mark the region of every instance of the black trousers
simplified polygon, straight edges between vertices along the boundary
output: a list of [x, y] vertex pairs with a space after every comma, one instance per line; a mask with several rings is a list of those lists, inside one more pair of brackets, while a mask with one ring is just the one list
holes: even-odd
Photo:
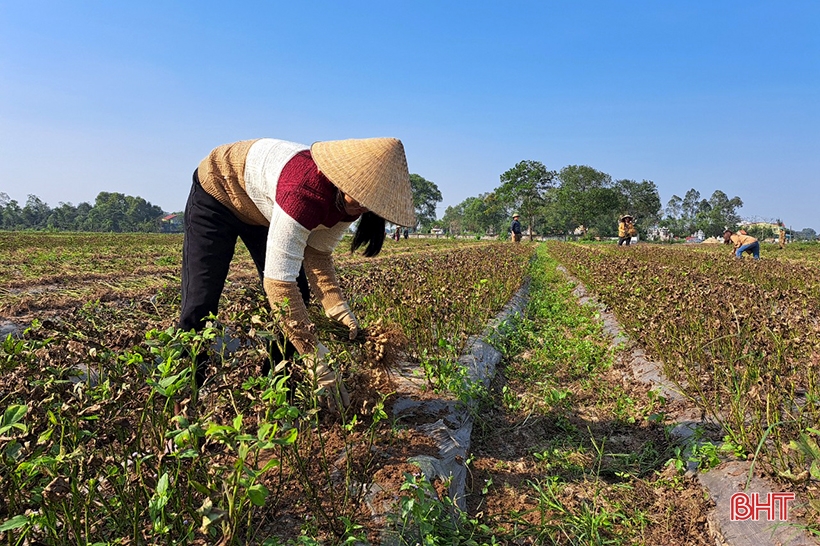
[[[237, 238], [241, 238], [251, 255], [261, 279], [263, 278], [268, 227], [249, 225], [238, 219], [233, 212], [205, 191], [199, 182], [197, 171], [193, 171], [193, 182], [184, 213], [184, 233], [182, 271], [182, 299], [179, 328], [186, 330], [204, 328], [206, 316], [217, 313], [219, 300], [223, 290], [230, 264], [234, 255]], [[310, 291], [303, 267], [296, 280], [305, 303], [309, 301]]]

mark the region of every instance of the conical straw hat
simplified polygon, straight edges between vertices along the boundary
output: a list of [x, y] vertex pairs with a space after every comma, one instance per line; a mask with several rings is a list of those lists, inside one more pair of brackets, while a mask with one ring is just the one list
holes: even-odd
[[393, 138], [372, 138], [316, 142], [311, 147], [311, 154], [319, 169], [334, 185], [368, 209], [391, 223], [403, 226], [413, 226], [416, 222], [408, 169], [404, 148], [400, 140]]

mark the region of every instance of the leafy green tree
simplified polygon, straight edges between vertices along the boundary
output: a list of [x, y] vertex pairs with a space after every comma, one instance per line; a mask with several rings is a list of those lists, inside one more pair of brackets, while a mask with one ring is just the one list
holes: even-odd
[[817, 237], [817, 232], [812, 228], [805, 228], [800, 231], [795, 233], [795, 238], [800, 240], [809, 241], [814, 241]]
[[461, 208], [462, 214], [462, 231], [470, 233], [481, 233], [483, 230], [484, 219], [483, 218], [485, 208], [483, 200], [479, 197], [468, 197], [463, 203]]
[[692, 188], [687, 191], [681, 204], [682, 215], [684, 218], [693, 219], [699, 211], [699, 205], [701, 197], [700, 192]]
[[755, 225], [751, 226], [745, 227], [747, 234], [758, 239], [760, 241], [770, 240], [775, 237], [775, 233], [771, 226], [767, 225]]
[[88, 219], [89, 226], [91, 231], [110, 232], [118, 232], [122, 231], [121, 226], [124, 220], [126, 208], [125, 195], [118, 193], [100, 192], [97, 196], [93, 207], [89, 214]]
[[482, 234], [497, 234], [502, 232], [507, 219], [507, 214], [504, 207], [499, 203], [494, 193], [485, 193], [473, 198], [469, 198], [463, 202], [463, 229], [468, 232]]
[[547, 201], [547, 193], [550, 188], [554, 187], [555, 171], [550, 171], [539, 161], [525, 160], [520, 162], [500, 176], [501, 185], [494, 192], [497, 200], [502, 203], [508, 217], [514, 212], [518, 212], [527, 224], [531, 240], [533, 227], [537, 220], [543, 212], [543, 208]]
[[90, 231], [90, 226], [89, 216], [94, 207], [91, 204], [86, 202], [82, 202], [77, 206], [75, 219], [74, 220], [74, 226], [72, 229], [80, 231]]
[[511, 221], [505, 204], [494, 191], [480, 195], [484, 202], [484, 208], [485, 220], [483, 225], [487, 234], [492, 235], [501, 235], [506, 234]]
[[708, 204], [706, 200], [701, 200], [700, 192], [692, 188], [688, 190], [683, 199], [681, 205], [681, 227], [683, 231], [682, 235], [690, 235], [698, 229], [698, 215], [704, 213], [704, 203]]
[[569, 231], [568, 227], [573, 223], [570, 217], [570, 212], [560, 207], [559, 198], [560, 188], [550, 188], [547, 192], [546, 200], [541, 209], [540, 222], [536, 229], [545, 235], [558, 235], [565, 234]]
[[622, 211], [633, 215], [636, 227], [643, 232], [656, 225], [661, 218], [661, 203], [657, 188], [654, 182], [645, 180], [639, 183], [633, 180], [624, 179], [616, 181], [615, 186], [623, 196]]
[[417, 219], [417, 226], [408, 226], [411, 227], [419, 227], [426, 230], [436, 219], [436, 205], [444, 199], [436, 184], [424, 178], [417, 174], [410, 174], [411, 189], [413, 197], [413, 203]]
[[582, 226], [585, 230], [594, 227], [602, 234], [607, 234], [613, 231], [618, 209], [623, 199], [622, 194], [613, 187], [610, 175], [584, 165], [572, 165], [563, 168], [558, 175], [559, 183], [553, 204], [557, 209], [557, 216], [563, 224], [562, 229], [568, 233]]
[[665, 209], [665, 213], [667, 217], [675, 219], [680, 219], [682, 212], [682, 200], [678, 195], [673, 195], [668, 202]]
[[88, 229], [96, 231], [131, 232], [139, 231], [152, 232], [159, 231], [159, 218], [164, 214], [160, 207], [152, 205], [140, 197], [127, 196], [120, 193], [99, 192], [93, 207], [89, 212], [85, 223]]
[[161, 208], [151, 204], [141, 197], [125, 196], [125, 201], [126, 209], [125, 214], [124, 231], [140, 232], [155, 232], [159, 231], [159, 227], [160, 219], [164, 214]]
[[22, 210], [22, 219], [24, 224], [27, 229], [43, 229], [47, 227], [47, 221], [51, 211], [48, 205], [42, 201], [39, 197], [29, 194], [26, 203]]
[[0, 227], [5, 230], [9, 230], [20, 229], [22, 226], [22, 210], [17, 201], [10, 198], [5, 192], [0, 193]]
[[666, 215], [659, 225], [669, 228], [674, 235], [683, 236], [692, 234], [699, 230], [703, 231], [706, 236], [720, 236], [726, 228], [734, 229], [740, 221], [737, 208], [742, 207], [742, 200], [736, 196], [730, 199], [722, 190], [715, 190], [709, 200], [701, 199], [700, 193], [694, 189], [690, 189], [682, 200], [677, 194], [671, 198], [665, 210]]
[[660, 226], [668, 229], [672, 236], [679, 236], [685, 233], [685, 229], [683, 225], [682, 210], [682, 200], [678, 195], [673, 195], [667, 203], [665, 210], [665, 216], [659, 223]]
[[699, 227], [699, 219], [703, 218], [710, 207], [709, 202], [701, 199], [700, 193], [694, 189], [688, 190], [683, 199], [674, 194], [668, 202], [665, 211], [666, 216], [659, 222], [659, 225], [668, 228], [673, 235], [678, 236], [688, 236], [695, 232]]
[[93, 206], [87, 203], [82, 203], [76, 207], [69, 203], [61, 203], [53, 210], [37, 196], [29, 194], [25, 207], [21, 208], [17, 202], [9, 198], [7, 194], [0, 192], [0, 229], [37, 229], [95, 231], [129, 231], [158, 232], [160, 228], [160, 219], [164, 214], [161, 208], [151, 204], [141, 197], [126, 196], [119, 193], [100, 192]]
[[457, 205], [447, 207], [441, 220], [438, 222], [442, 228], [449, 233], [455, 235], [461, 233], [464, 223], [464, 210], [466, 206], [467, 200]]
[[708, 201], [704, 200], [700, 203], [698, 212], [696, 216], [696, 227], [704, 232], [706, 236], [719, 236], [728, 228], [734, 230], [740, 221], [740, 218], [736, 211], [737, 208], [742, 207], [743, 203], [741, 199], [736, 196], [730, 199], [722, 190], [715, 190]]
[[70, 203], [66, 203], [60, 202], [57, 208], [52, 209], [47, 221], [47, 227], [51, 230], [77, 230], [81, 229], [77, 225], [77, 208]]

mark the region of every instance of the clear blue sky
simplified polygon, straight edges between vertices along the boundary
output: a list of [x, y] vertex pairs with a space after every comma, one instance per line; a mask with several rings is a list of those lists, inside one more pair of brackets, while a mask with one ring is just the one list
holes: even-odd
[[743, 199], [743, 218], [782, 219], [795, 229], [820, 228], [820, 1], [628, 1], [505, 2], [425, 0], [384, 2], [342, 1], [283, 2], [149, 1], [136, 2], [1, 0], [0, 9], [0, 190], [22, 203], [33, 193], [49, 204], [92, 202], [100, 190], [139, 195], [170, 212], [183, 209], [192, 171], [209, 150], [224, 142], [270, 136], [309, 144], [316, 140], [393, 136], [403, 139], [411, 171], [436, 183], [445, 198], [437, 212], [497, 187], [500, 175], [521, 160], [536, 160], [555, 170], [574, 164], [589, 165], [618, 179], [653, 180], [664, 203], [694, 187], [707, 199], [716, 188]]

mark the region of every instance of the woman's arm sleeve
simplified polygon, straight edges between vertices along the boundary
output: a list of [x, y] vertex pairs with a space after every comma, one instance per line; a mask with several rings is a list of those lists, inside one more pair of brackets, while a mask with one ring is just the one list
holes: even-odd
[[309, 354], [315, 351], [318, 345], [314, 325], [310, 320], [300, 291], [296, 282], [281, 281], [265, 278], [263, 282], [264, 288], [273, 310], [275, 314], [281, 307], [283, 314], [280, 319], [280, 326], [288, 339], [295, 347], [300, 354]]

